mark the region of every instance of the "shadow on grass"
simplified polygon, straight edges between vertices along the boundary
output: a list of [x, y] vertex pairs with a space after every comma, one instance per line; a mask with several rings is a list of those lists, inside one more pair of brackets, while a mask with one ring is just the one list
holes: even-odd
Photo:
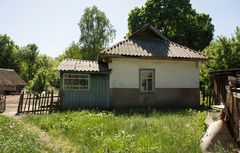
[[160, 115], [173, 114], [190, 115], [195, 112], [212, 111], [212, 109], [202, 106], [201, 106], [197, 108], [172, 107], [172, 108], [167, 107], [159, 108], [147, 107], [149, 108], [129, 108], [115, 109], [111, 109], [93, 108], [85, 108], [77, 109], [65, 110], [59, 111], [59, 113], [72, 112], [76, 112], [87, 111], [90, 113], [95, 113], [93, 114], [101, 113], [108, 114], [112, 114], [115, 116], [130, 116], [139, 115], [147, 117], [153, 115], [153, 114]]

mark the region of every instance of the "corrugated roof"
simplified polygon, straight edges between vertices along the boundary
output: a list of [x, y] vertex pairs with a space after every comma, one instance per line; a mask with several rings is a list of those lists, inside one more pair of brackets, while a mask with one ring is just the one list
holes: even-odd
[[109, 56], [114, 55], [134, 56], [147, 57], [171, 58], [195, 59], [204, 60], [208, 58], [207, 56], [184, 46], [178, 44], [170, 41], [164, 36], [155, 28], [150, 25], [147, 25], [136, 32], [127, 39], [118, 43], [115, 45], [102, 51], [101, 50], [100, 56], [105, 55]]
[[82, 71], [95, 72], [99, 72], [103, 70], [107, 70], [108, 69], [107, 64], [101, 63], [97, 61], [78, 60], [76, 59], [66, 59], [62, 61], [61, 61], [57, 68], [57, 70], [64, 71]]
[[6, 69], [0, 68], [0, 85], [12, 85], [10, 86], [15, 85], [26, 85], [26, 82], [12, 69]]

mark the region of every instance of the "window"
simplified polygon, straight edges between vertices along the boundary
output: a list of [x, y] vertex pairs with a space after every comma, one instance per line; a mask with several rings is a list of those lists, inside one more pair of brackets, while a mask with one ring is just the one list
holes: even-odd
[[140, 91], [145, 92], [150, 92], [154, 91], [154, 70], [148, 69], [140, 69]]
[[63, 79], [64, 77], [64, 89], [69, 90], [89, 90], [90, 76], [89, 74], [75, 74], [65, 73]]

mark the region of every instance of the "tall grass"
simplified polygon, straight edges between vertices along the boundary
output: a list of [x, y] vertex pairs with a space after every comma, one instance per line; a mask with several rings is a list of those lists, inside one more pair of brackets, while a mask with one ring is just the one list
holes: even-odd
[[36, 134], [30, 132], [25, 129], [23, 125], [19, 123], [12, 119], [0, 115], [0, 152], [5, 153], [33, 153], [42, 152], [45, 150], [44, 145], [42, 142], [40, 142]]
[[27, 116], [25, 120], [40, 127], [42, 129], [48, 132], [54, 136], [61, 136], [73, 143], [78, 147], [80, 152], [120, 152], [124, 153], [128, 152], [147, 153], [196, 153], [201, 152], [199, 148], [200, 139], [205, 129], [203, 121], [206, 115], [206, 112], [187, 111], [172, 111], [168, 112], [156, 111], [141, 112], [137, 111], [122, 112], [114, 111], [108, 112], [88, 111], [75, 112], [57, 113], [49, 115], [33, 116]]

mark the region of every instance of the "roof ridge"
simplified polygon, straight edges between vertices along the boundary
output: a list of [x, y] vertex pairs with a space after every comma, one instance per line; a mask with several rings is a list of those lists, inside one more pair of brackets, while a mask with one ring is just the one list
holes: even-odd
[[110, 47], [107, 48], [100, 52], [100, 53], [104, 53], [109, 50], [111, 50], [111, 49], [120, 45], [127, 42], [128, 40], [129, 42], [129, 39], [125, 39], [115, 44]]
[[82, 62], [80, 61], [85, 62], [99, 62], [95, 60], [96, 61], [92, 60], [88, 60], [76, 59], [71, 58], [67, 58], [61, 61], [78, 61]]
[[0, 68], [0, 70], [10, 71], [14, 71], [14, 69], [12, 69]]

